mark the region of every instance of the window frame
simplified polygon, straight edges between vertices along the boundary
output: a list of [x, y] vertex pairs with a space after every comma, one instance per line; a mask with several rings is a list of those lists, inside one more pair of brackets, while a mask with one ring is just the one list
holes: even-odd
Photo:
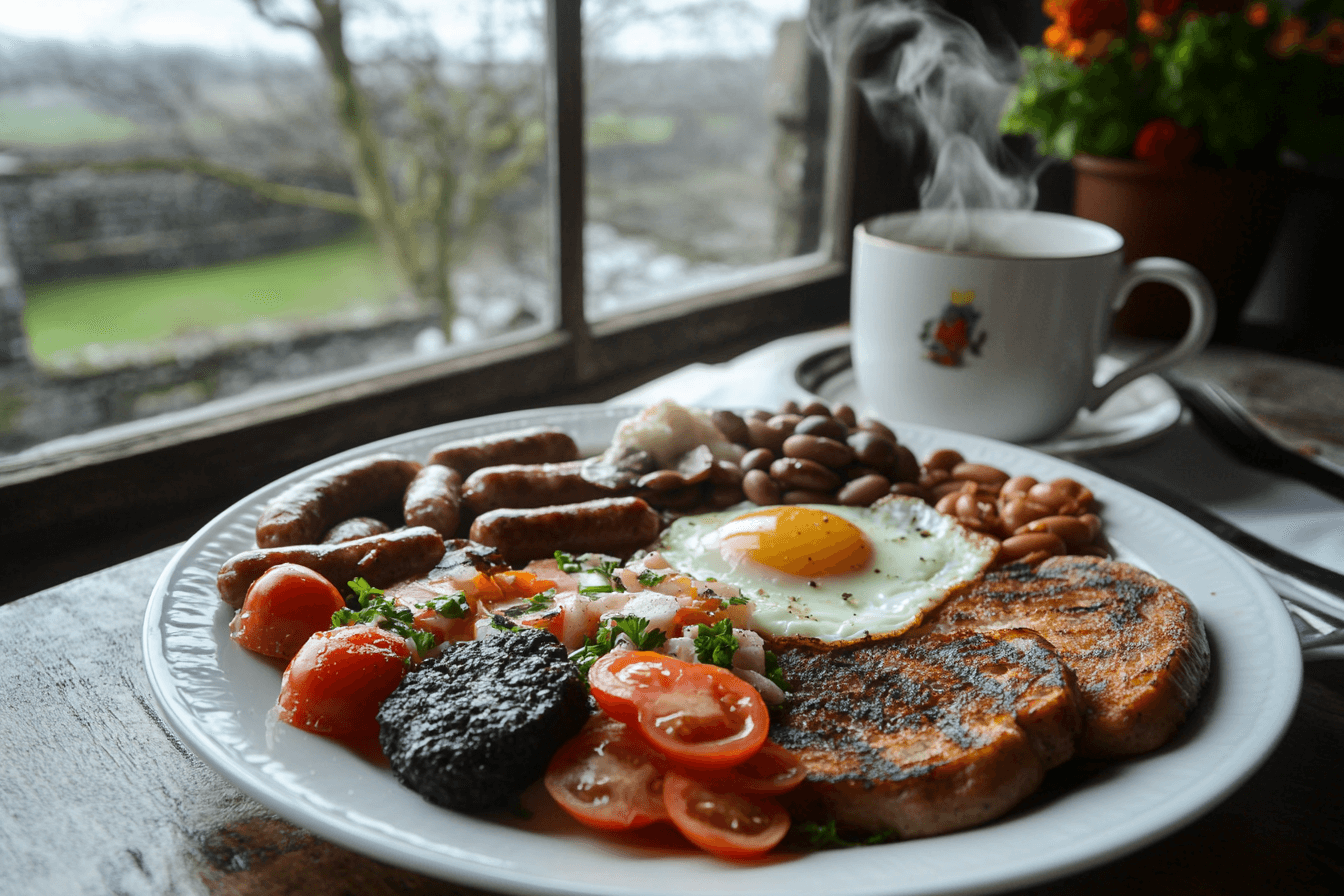
[[872, 131], [846, 78], [831, 78], [822, 244], [816, 252], [761, 267], [747, 282], [592, 321], [584, 311], [583, 232], [585, 204], [582, 23], [579, 0], [546, 0], [549, 166], [552, 186], [552, 289], [558, 300], [558, 329], [533, 328], [466, 349], [448, 350], [431, 360], [404, 359], [269, 389], [263, 397], [237, 396], [200, 407], [54, 441], [0, 461], [0, 531], [11, 588], [1, 602], [182, 540], [240, 497], [294, 469], [360, 444], [435, 424], [529, 407], [602, 401], [693, 361], [718, 362], [779, 337], [843, 322], [848, 318], [848, 262], [854, 209], [870, 210], [856, 167], [872, 156]]

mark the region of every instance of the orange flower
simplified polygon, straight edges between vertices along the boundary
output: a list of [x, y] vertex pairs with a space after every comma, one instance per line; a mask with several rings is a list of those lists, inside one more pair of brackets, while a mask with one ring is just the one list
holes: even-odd
[[1181, 126], [1169, 118], [1158, 118], [1147, 123], [1139, 131], [1132, 150], [1134, 157], [1139, 160], [1167, 164], [1177, 164], [1187, 161], [1198, 149], [1200, 138], [1197, 131]]
[[1329, 65], [1338, 65], [1344, 62], [1344, 20], [1338, 19], [1330, 19], [1324, 28], [1320, 36], [1323, 44], [1322, 56]]
[[1282, 21], [1278, 30], [1271, 38], [1269, 44], [1269, 50], [1273, 55], [1283, 58], [1291, 56], [1301, 48], [1307, 36], [1307, 25], [1304, 19], [1297, 17], [1287, 17]]
[[1067, 23], [1070, 31], [1079, 39], [1088, 40], [1099, 31], [1106, 30], [1122, 33], [1128, 26], [1128, 9], [1125, 0], [1073, 0], [1068, 9]]
[[1045, 14], [1052, 19], [1057, 21], [1066, 17], [1072, 0], [1045, 0], [1042, 4], [1042, 9]]
[[1050, 49], [1059, 51], [1064, 49], [1072, 38], [1072, 36], [1066, 28], [1057, 24], [1049, 26], [1045, 31], [1043, 38], [1044, 45]]
[[1258, 28], [1263, 26], [1268, 22], [1269, 16], [1269, 10], [1267, 4], [1263, 2], [1253, 2], [1247, 6], [1245, 13], [1246, 21], [1253, 26]]
[[1165, 30], [1165, 21], [1160, 15], [1152, 11], [1144, 10], [1137, 15], [1136, 24], [1139, 31], [1151, 38], [1160, 38]]

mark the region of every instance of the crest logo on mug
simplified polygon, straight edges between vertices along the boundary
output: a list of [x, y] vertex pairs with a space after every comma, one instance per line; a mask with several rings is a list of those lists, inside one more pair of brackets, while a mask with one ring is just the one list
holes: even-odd
[[968, 350], [975, 355], [979, 355], [986, 336], [983, 331], [976, 333], [976, 325], [981, 316], [979, 311], [971, 307], [975, 297], [975, 290], [951, 290], [950, 302], [943, 310], [939, 318], [925, 320], [919, 339], [926, 349], [925, 358], [943, 366], [962, 366], [964, 353]]

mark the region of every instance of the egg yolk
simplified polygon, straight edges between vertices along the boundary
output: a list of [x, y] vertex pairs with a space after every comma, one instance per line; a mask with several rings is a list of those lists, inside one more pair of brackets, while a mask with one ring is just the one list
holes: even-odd
[[724, 559], [735, 566], [746, 562], [802, 578], [848, 575], [864, 569], [871, 561], [873, 546], [857, 526], [833, 513], [812, 508], [788, 506], [750, 512], [727, 522], [719, 530], [719, 550]]

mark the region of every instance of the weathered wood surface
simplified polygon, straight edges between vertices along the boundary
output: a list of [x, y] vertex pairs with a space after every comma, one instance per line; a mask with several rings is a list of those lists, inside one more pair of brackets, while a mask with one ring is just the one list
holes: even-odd
[[[478, 892], [383, 865], [317, 838], [281, 820], [221, 779], [177, 741], [156, 713], [140, 658], [140, 624], [152, 585], [173, 552], [162, 551], [0, 607], [0, 678], [5, 690], [0, 718], [0, 894], [217, 894], [265, 896], [303, 892], [369, 894], [465, 894]], [[1194, 824], [1129, 857], [1031, 891], [1059, 896], [1067, 894], [1328, 894], [1344, 892], [1344, 663], [1324, 662], [1308, 666], [1304, 695], [1289, 733], [1268, 763], [1235, 795]]]

